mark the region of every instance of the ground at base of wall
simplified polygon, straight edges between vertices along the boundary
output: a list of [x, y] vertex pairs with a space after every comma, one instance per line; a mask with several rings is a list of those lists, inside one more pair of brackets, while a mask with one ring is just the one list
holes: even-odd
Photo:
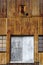
[[6, 65], [39, 65], [39, 62], [35, 62], [37, 63], [10, 63]]

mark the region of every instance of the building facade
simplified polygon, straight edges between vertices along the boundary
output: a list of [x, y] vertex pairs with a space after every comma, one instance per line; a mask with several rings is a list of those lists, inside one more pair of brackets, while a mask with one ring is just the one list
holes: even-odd
[[[43, 65], [43, 0], [0, 0], [0, 65], [2, 64], [5, 65]], [[23, 50], [24, 48], [24, 55], [21, 53]], [[32, 59], [29, 59], [29, 55], [30, 57]], [[28, 51], [26, 50], [30, 50], [30, 52]], [[29, 39], [30, 41], [31, 42], [28, 41]], [[24, 47], [22, 47], [23, 44]], [[25, 54], [26, 52], [27, 56]], [[13, 62], [12, 62], [10, 61], [15, 61]], [[16, 44], [17, 42], [17, 46]], [[13, 47], [13, 51], [12, 49]], [[14, 62], [16, 61], [18, 62]]]

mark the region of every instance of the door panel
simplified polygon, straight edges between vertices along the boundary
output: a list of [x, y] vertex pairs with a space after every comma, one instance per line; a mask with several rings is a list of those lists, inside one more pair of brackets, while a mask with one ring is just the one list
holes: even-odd
[[34, 63], [34, 37], [29, 36], [27, 37], [11, 37], [11, 61], [9, 62], [14, 63]]

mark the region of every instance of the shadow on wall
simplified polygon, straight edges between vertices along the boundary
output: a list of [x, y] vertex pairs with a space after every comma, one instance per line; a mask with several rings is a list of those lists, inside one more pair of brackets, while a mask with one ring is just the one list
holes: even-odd
[[12, 63], [10, 64], [10, 63], [6, 65], [40, 65], [39, 64], [39, 62], [34, 62], [36, 63], [14, 63], [16, 64]]

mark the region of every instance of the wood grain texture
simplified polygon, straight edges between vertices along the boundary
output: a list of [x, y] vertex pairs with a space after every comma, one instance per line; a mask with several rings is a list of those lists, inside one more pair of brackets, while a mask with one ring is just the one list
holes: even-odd
[[[40, 54], [38, 53], [38, 35], [42, 35], [43, 34], [43, 24], [42, 23], [43, 23], [43, 18], [42, 17], [32, 17], [32, 18], [29, 18], [28, 17], [26, 18], [24, 17], [24, 18], [21, 18], [21, 17], [16, 17], [16, 18], [7, 18], [7, 34], [6, 34], [6, 19], [0, 19], [0, 35], [3, 35], [6, 34], [7, 35], [7, 44], [6, 44], [7, 46], [6, 46], [6, 50], [7, 52], [6, 52], [6, 63], [9, 63], [10, 62], [10, 37], [11, 35], [34, 35], [34, 60], [35, 62], [40, 62], [42, 64], [43, 63], [43, 58], [42, 57], [43, 57], [43, 54], [41, 53]], [[0, 59], [1, 59], [1, 55], [3, 56], [3, 54], [0, 54]], [[0, 60], [0, 63], [1, 63], [1, 60]], [[3, 63], [5, 63], [4, 60]], [[4, 29], [2, 30], [2, 29]], [[2, 32], [3, 31], [3, 32]]]
[[[34, 35], [34, 63], [39, 62], [40, 64], [39, 65], [43, 65], [43, 52], [42, 53], [38, 53], [38, 35], [43, 35], [43, 17], [42, 16], [40, 16], [40, 10], [39, 9], [41, 9], [39, 8], [39, 0], [27, 0], [27, 3], [26, 0], [23, 0], [23, 2], [21, 2], [21, 0], [19, 0], [19, 3], [18, 0], [7, 0], [7, 2], [8, 4], [7, 4], [7, 13], [6, 13], [6, 6], [5, 5], [6, 5], [6, 0], [4, 0], [4, 6], [2, 6], [3, 8], [2, 8], [2, 13], [0, 12], [0, 35], [7, 35], [6, 52], [5, 53], [0, 53], [0, 64], [7, 64], [7, 63], [10, 63], [10, 52], [11, 50], [10, 50], [10, 41], [12, 40], [10, 39], [11, 35]], [[28, 16], [24, 16], [24, 15], [23, 16], [20, 14], [20, 11], [19, 11], [20, 10], [20, 7], [19, 7], [21, 5], [21, 3], [23, 4], [24, 3], [26, 6], [24, 7], [25, 12], [28, 12], [29, 15]], [[30, 65], [30, 64], [13, 64], [13, 65]], [[30, 2], [30, 4], [28, 2]], [[28, 5], [30, 5], [28, 6]], [[3, 11], [3, 10], [5, 10]], [[6, 17], [8, 17], [6, 18]], [[1, 1], [1, 0], [0, 0]], [[37, 4], [37, 5], [36, 4]], [[12, 64], [11, 65], [12, 65]], [[33, 64], [34, 65], [34, 64]], [[35, 64], [36, 65], [36, 64]], [[38, 64], [37, 65], [38, 65]]]
[[[13, 20], [14, 24], [13, 22], [14, 26], [13, 24], [13, 30], [12, 28], [11, 29], [11, 25], [9, 25], [8, 28], [8, 30], [10, 26], [11, 30], [11, 31], [14, 30], [12, 31], [15, 33], [11, 33], [11, 32], [8, 34], [13, 35], [34, 35], [34, 60], [35, 62], [39, 62], [39, 58], [38, 47], [38, 35], [42, 35], [42, 25], [41, 25], [40, 20], [42, 23], [42, 18], [41, 17], [37, 17], [27, 18], [20, 18], [18, 17], [14, 19], [12, 18], [13, 19], [8, 19], [10, 23], [11, 24]], [[40, 24], [41, 26], [41, 30], [40, 28]], [[40, 31], [41, 31], [41, 32], [40, 33]], [[9, 50], [8, 49], [8, 51], [9, 51]], [[10, 59], [10, 58], [9, 57], [9, 59]], [[40, 60], [40, 62], [41, 62], [41, 61]]]
[[[30, 0], [26, 0], [28, 1], [24, 0], [23, 1], [21, 0], [7, 0], [8, 3], [7, 6], [8, 4], [7, 9], [8, 7], [7, 12], [7, 17], [10, 18], [10, 17], [13, 18], [16, 16], [22, 16], [22, 15], [21, 12], [21, 5], [20, 7], [21, 3], [23, 5], [24, 3], [25, 7], [24, 5], [24, 11], [25, 13], [23, 16], [27, 16], [25, 14], [27, 13], [28, 13], [28, 17], [29, 17], [33, 14], [31, 13], [32, 9], [32, 1]], [[11, 6], [11, 4], [12, 4], [12, 5]]]
[[4, 18], [0, 18], [0, 35], [6, 35], [6, 19]]
[[0, 0], [0, 18], [6, 18], [7, 16], [7, 0]]

